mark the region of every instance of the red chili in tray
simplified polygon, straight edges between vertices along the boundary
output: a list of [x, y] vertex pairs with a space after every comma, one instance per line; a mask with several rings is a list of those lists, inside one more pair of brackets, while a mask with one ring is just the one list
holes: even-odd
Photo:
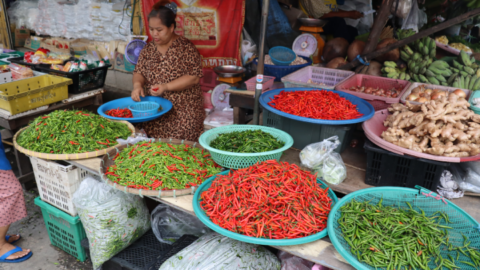
[[124, 118], [133, 118], [133, 115], [131, 111], [127, 108], [123, 109], [118, 108], [116, 109], [112, 109], [106, 112], [105, 112], [108, 116]]
[[316, 119], [329, 120], [345, 120], [356, 119], [362, 116], [358, 111], [356, 106], [346, 99], [333, 92], [324, 90], [311, 90], [309, 91], [282, 91], [277, 95], [268, 103], [271, 107], [286, 113], [298, 116]]
[[231, 172], [227, 175], [219, 175], [207, 190], [202, 192], [200, 205], [212, 222], [225, 229], [237, 233], [252, 237], [274, 239], [291, 239], [309, 236], [318, 233], [326, 228], [328, 215], [331, 209], [332, 200], [328, 195], [328, 188], [324, 189], [317, 182], [317, 177], [309, 172], [301, 169], [297, 165], [271, 160], [243, 169]]

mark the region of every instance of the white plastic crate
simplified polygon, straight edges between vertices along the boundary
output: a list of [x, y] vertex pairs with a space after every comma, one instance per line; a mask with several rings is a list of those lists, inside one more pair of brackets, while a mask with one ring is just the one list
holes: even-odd
[[81, 182], [85, 177], [91, 175], [87, 171], [72, 165], [62, 165], [54, 161], [49, 161], [32, 157], [30, 157], [40, 196], [42, 200], [60, 209], [73, 216], [77, 216], [77, 212], [73, 203], [73, 194], [78, 188]]
[[308, 66], [301, 69], [282, 78], [281, 80], [284, 84], [286, 88], [302, 87], [306, 87], [326, 89], [334, 89], [336, 85], [340, 83], [349, 78], [355, 74], [354, 72], [342, 70], [325, 68], [312, 66]]

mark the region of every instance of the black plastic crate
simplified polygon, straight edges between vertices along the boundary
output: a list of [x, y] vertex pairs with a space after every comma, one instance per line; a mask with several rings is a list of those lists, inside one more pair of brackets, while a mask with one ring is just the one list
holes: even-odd
[[[162, 256], [168, 252], [172, 247], [174, 245], [165, 244], [158, 241], [152, 230], [151, 229], [131, 245], [106, 262], [102, 266], [102, 270], [143, 270], [150, 266], [157, 258]], [[90, 254], [88, 239], [82, 240], [82, 247], [89, 250], [86, 253]]]
[[68, 86], [69, 93], [73, 94], [77, 94], [100, 88], [104, 86], [108, 69], [112, 66], [110, 65], [105, 65], [105, 66], [87, 70], [78, 72], [65, 72], [51, 69], [47, 67], [41, 65], [36, 67], [36, 70], [53, 75], [72, 79], [72, 84]]
[[340, 146], [335, 149], [335, 152], [342, 153], [350, 143], [357, 124], [345, 125], [322, 125], [304, 122], [291, 119], [263, 109], [263, 126], [272, 127], [284, 131], [290, 135], [291, 135], [294, 141], [293, 148], [301, 149], [310, 144], [320, 142], [333, 136], [337, 135], [341, 144]]
[[38, 68], [39, 64], [29, 63], [28, 63], [24, 61], [24, 57], [15, 57], [11, 58], [6, 59], [12, 63], [15, 63], [21, 65], [30, 67], [33, 70], [37, 70], [38, 72], [37, 66]]
[[396, 186], [413, 188], [418, 185], [430, 190], [436, 190], [442, 173], [451, 164], [441, 162], [412, 157], [405, 155], [399, 155], [380, 148], [367, 139], [364, 144], [364, 148], [367, 154], [367, 164], [365, 182], [366, 184], [376, 186]]
[[155, 261], [150, 264], [147, 268], [144, 269], [149, 270], [158, 270], [163, 263], [171, 257], [190, 245], [198, 239], [198, 237], [191, 235], [184, 235], [176, 241], [171, 247], [171, 249], [167, 252], [158, 256]]

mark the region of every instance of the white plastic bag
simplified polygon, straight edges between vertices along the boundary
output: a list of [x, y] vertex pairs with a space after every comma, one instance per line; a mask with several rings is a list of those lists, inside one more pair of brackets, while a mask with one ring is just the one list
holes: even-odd
[[223, 108], [223, 110], [219, 110], [215, 109], [208, 115], [204, 121], [204, 124], [210, 125], [214, 127], [219, 127], [223, 126], [232, 125], [234, 121], [233, 116], [233, 109], [231, 108]]
[[262, 246], [255, 245], [238, 241], [216, 233], [210, 233], [201, 237], [189, 246], [167, 260], [158, 270], [221, 270], [240, 269], [263, 270], [279, 270], [281, 265], [277, 257]]
[[403, 19], [405, 19], [408, 15], [410, 11], [412, 8], [412, 0], [398, 0], [398, 8], [397, 5], [397, 1], [394, 1], [394, 2], [391, 8], [391, 14]]
[[322, 178], [329, 183], [337, 185], [343, 182], [346, 178], [346, 167], [340, 155], [333, 151], [341, 144], [337, 136], [333, 136], [318, 143], [314, 143], [306, 146], [300, 153], [301, 164], [317, 173], [317, 176]]
[[88, 177], [80, 185], [78, 189], [74, 194], [73, 201], [83, 225], [90, 244], [90, 257], [92, 261], [94, 269], [99, 269], [104, 262], [108, 260], [128, 246], [144, 234], [150, 227], [150, 219], [148, 210], [140, 197], [132, 194], [126, 194], [92, 178]]
[[202, 223], [197, 217], [175, 209], [163, 204], [159, 204], [154, 210], [151, 215], [152, 229], [155, 235], [160, 242], [170, 244], [178, 239], [185, 234], [190, 234], [199, 237], [212, 231]]
[[277, 256], [281, 262], [281, 270], [311, 270], [314, 263], [296, 256], [284, 251], [278, 251]]

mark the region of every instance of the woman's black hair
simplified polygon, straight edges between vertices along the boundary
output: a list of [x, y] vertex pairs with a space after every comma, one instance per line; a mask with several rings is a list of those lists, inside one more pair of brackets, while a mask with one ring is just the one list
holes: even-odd
[[161, 0], [156, 3], [153, 7], [152, 11], [148, 14], [148, 19], [153, 18], [158, 18], [162, 21], [163, 25], [167, 26], [168, 28], [172, 26], [172, 23], [174, 26], [174, 30], [176, 27], [176, 23], [175, 18], [176, 20], [176, 14], [170, 9], [164, 6], [169, 3], [169, 1]]

